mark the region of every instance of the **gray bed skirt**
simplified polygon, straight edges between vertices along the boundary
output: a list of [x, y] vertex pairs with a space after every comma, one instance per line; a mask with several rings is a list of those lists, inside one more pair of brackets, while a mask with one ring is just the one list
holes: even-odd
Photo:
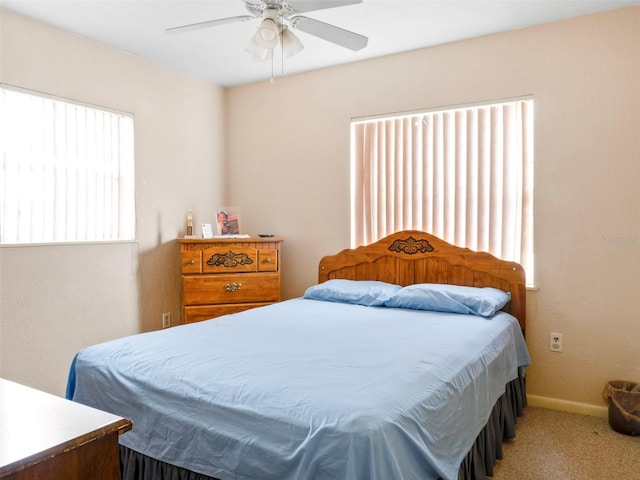
[[[458, 480], [483, 480], [488, 476], [493, 476], [493, 467], [496, 460], [503, 458], [502, 441], [515, 438], [515, 425], [518, 416], [522, 416], [526, 403], [526, 386], [523, 368], [520, 368], [518, 378], [507, 384], [505, 394], [501, 396], [494, 406], [488, 422], [475, 440], [474, 444], [462, 463], [459, 471]], [[120, 446], [121, 480], [219, 480], [212, 477], [194, 472], [159, 461], [122, 446]]]

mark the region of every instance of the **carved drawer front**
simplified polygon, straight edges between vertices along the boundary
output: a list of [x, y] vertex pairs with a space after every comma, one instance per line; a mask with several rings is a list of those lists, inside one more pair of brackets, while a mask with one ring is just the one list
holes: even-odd
[[202, 272], [202, 262], [201, 260], [202, 254], [200, 250], [195, 251], [182, 251], [182, 274], [196, 274]]
[[262, 272], [278, 271], [278, 251], [274, 249], [270, 250], [266, 250], [260, 249], [258, 252], [258, 270]]
[[271, 303], [243, 303], [241, 304], [206, 305], [198, 306], [185, 306], [184, 311], [184, 323], [191, 323], [206, 320], [227, 314], [236, 313], [260, 306], [268, 305]]
[[184, 305], [198, 305], [257, 302], [275, 302], [280, 300], [280, 274], [260, 274], [226, 275], [184, 276], [183, 281]]
[[202, 252], [202, 269], [203, 273], [223, 273], [256, 272], [258, 269], [258, 257], [256, 248], [232, 246], [216, 246], [204, 249]]

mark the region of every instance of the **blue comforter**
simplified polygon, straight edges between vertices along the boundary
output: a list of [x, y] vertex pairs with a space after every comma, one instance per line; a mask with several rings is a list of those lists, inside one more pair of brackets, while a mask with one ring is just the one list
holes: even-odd
[[133, 430], [121, 435], [120, 444], [154, 458], [225, 480], [298, 480], [305, 479], [368, 480], [457, 478], [458, 466], [486, 422], [494, 403], [505, 392], [505, 384], [517, 377], [517, 367], [529, 364], [529, 356], [517, 320], [504, 312], [489, 318], [466, 315], [345, 304], [300, 298], [208, 321], [127, 337], [87, 348], [77, 354], [71, 371], [68, 395], [76, 401], [134, 420]]

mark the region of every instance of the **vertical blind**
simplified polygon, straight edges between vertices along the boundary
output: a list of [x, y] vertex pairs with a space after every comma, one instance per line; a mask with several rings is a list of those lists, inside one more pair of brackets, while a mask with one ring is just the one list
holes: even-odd
[[521, 263], [527, 272], [528, 284], [533, 282], [533, 100], [527, 99], [496, 104], [446, 110], [352, 123], [352, 246], [366, 245], [394, 232], [405, 229], [416, 229], [429, 232], [455, 245], [481, 251], [487, 251], [500, 258]]
[[93, 241], [131, 240], [135, 238], [134, 159], [133, 116], [3, 87], [0, 91], [0, 170], [2, 177], [0, 184], [0, 244]]

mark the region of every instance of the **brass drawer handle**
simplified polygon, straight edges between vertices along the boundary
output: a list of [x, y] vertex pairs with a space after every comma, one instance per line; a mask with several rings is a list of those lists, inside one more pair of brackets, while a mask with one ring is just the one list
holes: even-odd
[[271, 263], [271, 261], [272, 261], [270, 257], [268, 257], [265, 259], [265, 263]]
[[232, 282], [225, 285], [225, 290], [230, 292], [234, 292], [240, 290], [242, 286], [242, 284], [240, 283]]
[[191, 259], [193, 260], [191, 260], [188, 262], [190, 265], [194, 265], [195, 264], [195, 260]]

